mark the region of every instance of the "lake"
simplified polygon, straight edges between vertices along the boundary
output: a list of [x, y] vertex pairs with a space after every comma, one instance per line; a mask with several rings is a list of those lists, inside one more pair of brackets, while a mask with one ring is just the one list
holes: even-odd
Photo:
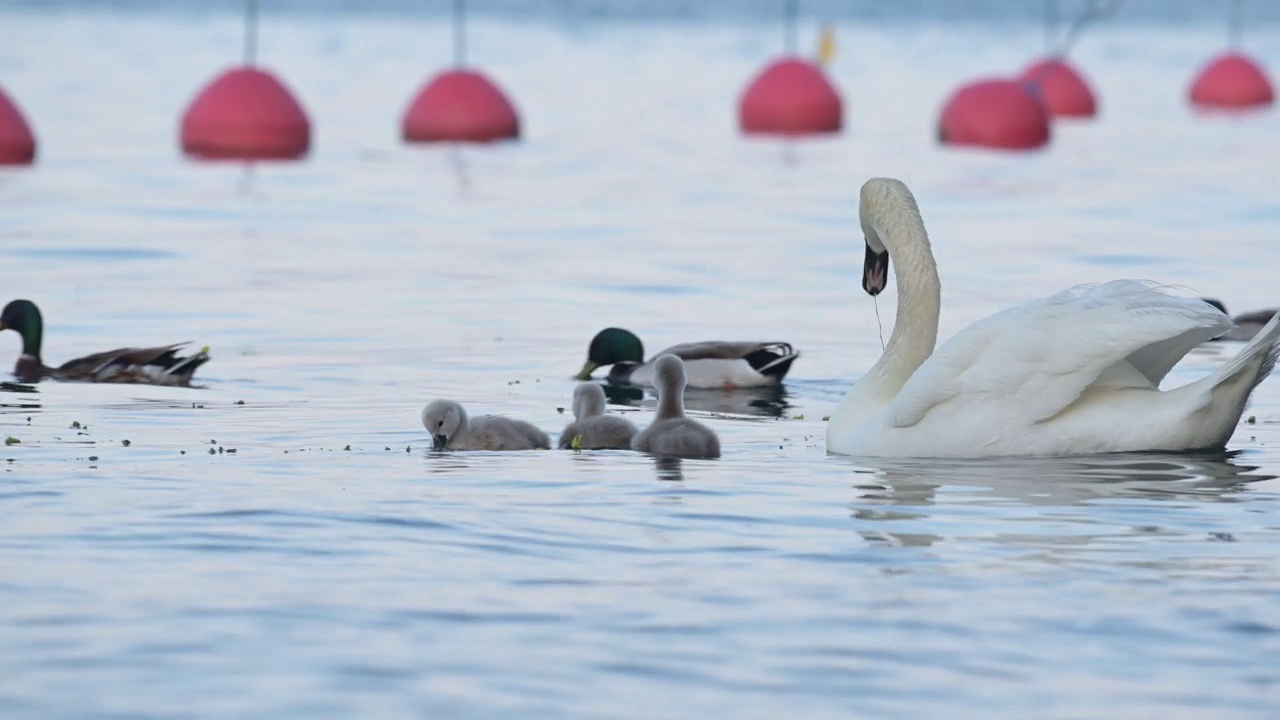
[[[734, 105], [747, 80], [781, 48], [781, 27], [759, 18], [576, 20], [569, 10], [480, 14], [470, 24], [470, 57], [511, 95], [525, 123], [522, 141], [488, 147], [407, 147], [398, 142], [399, 117], [422, 83], [450, 60], [448, 19], [428, 12], [265, 14], [259, 58], [296, 91], [313, 121], [313, 152], [304, 162], [245, 166], [185, 161], [177, 151], [177, 119], [197, 89], [239, 56], [242, 22], [232, 13], [11, 6], [0, 12], [0, 80], [31, 121], [41, 146], [34, 168], [0, 170], [0, 235], [7, 297], [36, 300], [45, 315], [48, 363], [122, 345], [189, 341], [212, 348], [196, 389], [46, 383], [0, 392], [5, 451], [0, 506], [0, 710], [5, 717], [439, 717], [670, 718], [701, 717], [1273, 718], [1280, 676], [1280, 379], [1263, 383], [1226, 453], [954, 462], [872, 462], [826, 455], [823, 418], [882, 349], [875, 303], [859, 288], [863, 251], [856, 192], [869, 176], [898, 176], [914, 189], [933, 240], [943, 282], [942, 339], [993, 311], [1075, 284], [1129, 276], [1162, 281], [1245, 311], [1278, 304], [1277, 113], [1228, 118], [1193, 115], [1183, 99], [1193, 72], [1226, 41], [1220, 21], [1099, 24], [1073, 53], [1101, 97], [1097, 121], [1056, 124], [1050, 147], [1027, 155], [944, 149], [933, 143], [940, 105], [962, 81], [1018, 70], [1044, 48], [1044, 31], [1031, 20], [839, 22], [831, 75], [845, 97], [846, 131], [832, 138], [786, 142], [739, 137]], [[723, 439], [723, 459], [666, 464], [627, 452], [435, 453], [417, 415], [433, 397], [457, 398], [474, 412], [506, 412], [558, 434], [591, 336], [610, 324], [635, 330], [650, 350], [699, 339], [788, 340], [802, 352], [780, 393], [698, 392], [689, 404]], [[1165, 382], [1189, 383], [1229, 357], [1238, 343], [1199, 348]], [[1244, 43], [1274, 73], [1280, 66], [1280, 30], [1259, 24]], [[897, 301], [892, 284], [877, 302], [887, 339]], [[612, 408], [645, 422], [652, 395]], [[811, 53], [821, 17], [805, 16], [798, 38]], [[0, 363], [17, 359], [20, 339], [0, 332]]]

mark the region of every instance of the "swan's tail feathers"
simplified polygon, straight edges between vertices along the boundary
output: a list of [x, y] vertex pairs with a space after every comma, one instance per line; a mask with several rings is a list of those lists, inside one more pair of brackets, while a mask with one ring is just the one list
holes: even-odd
[[778, 342], [765, 345], [746, 355], [744, 359], [761, 375], [773, 377], [780, 381], [785, 377], [794, 361], [800, 355], [790, 344]]
[[1247, 380], [1245, 392], [1246, 396], [1273, 371], [1280, 353], [1280, 314], [1276, 314], [1240, 352], [1217, 370], [1210, 377], [1210, 386], [1216, 392], [1219, 388], [1232, 385]]
[[1276, 316], [1235, 356], [1202, 381], [1206, 390], [1200, 397], [1194, 416], [1198, 421], [1199, 429], [1194, 446], [1203, 449], [1222, 448], [1229, 441], [1247, 405], [1252, 392], [1273, 370], [1280, 354], [1280, 315]]

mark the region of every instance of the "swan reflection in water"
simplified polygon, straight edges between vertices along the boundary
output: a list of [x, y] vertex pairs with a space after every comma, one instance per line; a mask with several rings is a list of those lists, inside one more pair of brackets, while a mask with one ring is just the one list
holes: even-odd
[[[1035, 508], [1063, 508], [1053, 516], [1056, 521], [1103, 523], [1086, 509], [1092, 504], [1111, 500], [1186, 501], [1234, 501], [1236, 494], [1259, 482], [1273, 479], [1278, 476], [1259, 472], [1260, 466], [1242, 459], [1240, 451], [1187, 454], [1157, 453], [1124, 453], [1052, 458], [1002, 458], [986, 460], [864, 460], [855, 464], [866, 472], [854, 486], [858, 494], [852, 509], [852, 519], [875, 524], [860, 531], [869, 541], [907, 546], [926, 546], [947, 538], [932, 533], [898, 532], [936, 527], [925, 507], [946, 505], [984, 507], [1002, 515], [1002, 520], [1042, 524], [1047, 518]], [[1088, 544], [1098, 534], [1055, 534], [1054, 543]], [[1115, 525], [1109, 525], [1102, 535], [1114, 536]], [[1043, 528], [1034, 533], [1048, 540]], [[1018, 512], [1018, 508], [1031, 508], [1031, 512]]]
[[[700, 388], [686, 387], [684, 399], [686, 409], [707, 413], [775, 418], [783, 416], [791, 406], [787, 401], [788, 393], [783, 384], [756, 387], [736, 388]], [[656, 409], [657, 397], [655, 389], [626, 384], [600, 383], [610, 404], [650, 409]]]

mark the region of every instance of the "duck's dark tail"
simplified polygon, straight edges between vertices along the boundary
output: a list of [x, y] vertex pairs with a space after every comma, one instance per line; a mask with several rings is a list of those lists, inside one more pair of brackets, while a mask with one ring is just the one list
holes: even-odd
[[211, 359], [207, 346], [196, 353], [183, 357], [172, 355], [173, 360], [166, 369], [166, 374], [173, 384], [187, 385], [198, 368]]
[[780, 381], [785, 377], [795, 359], [799, 358], [799, 353], [788, 343], [777, 342], [765, 345], [745, 355], [744, 359], [759, 373], [766, 376], [773, 377]]

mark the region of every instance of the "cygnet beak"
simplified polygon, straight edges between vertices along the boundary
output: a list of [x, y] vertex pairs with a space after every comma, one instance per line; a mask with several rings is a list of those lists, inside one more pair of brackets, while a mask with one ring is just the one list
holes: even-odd
[[444, 435], [436, 434], [432, 436], [433, 438], [433, 450], [438, 451], [446, 449], [448, 441], [448, 437]]

